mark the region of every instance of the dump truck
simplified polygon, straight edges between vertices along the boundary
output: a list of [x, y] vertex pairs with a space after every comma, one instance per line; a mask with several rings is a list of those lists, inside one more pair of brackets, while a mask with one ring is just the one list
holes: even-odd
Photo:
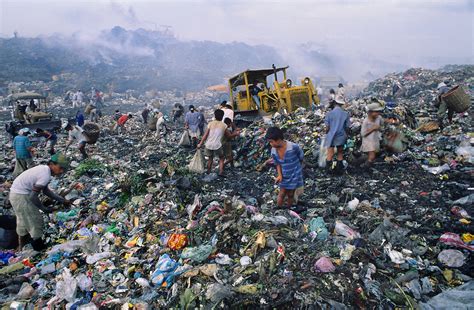
[[[33, 92], [23, 92], [21, 93], [16, 93], [11, 95], [9, 99], [9, 104], [12, 110], [12, 120], [6, 126], [7, 131], [14, 135], [22, 128], [28, 128], [34, 131], [38, 128], [46, 130], [56, 130], [61, 128], [61, 120], [54, 117], [52, 113], [47, 113], [47, 108], [46, 97], [40, 94]], [[36, 100], [37, 110], [33, 112], [24, 108], [25, 105], [29, 105], [29, 100]]]
[[[319, 104], [319, 98], [316, 90], [310, 78], [306, 77], [301, 80], [301, 85], [295, 85], [292, 80], [287, 77], [287, 70], [289, 66], [276, 68], [274, 64], [271, 69], [247, 70], [242, 72], [234, 76], [229, 79], [229, 94], [235, 113], [244, 115], [249, 114], [256, 114], [269, 115], [276, 112], [285, 113], [290, 113], [301, 107], [306, 108]], [[254, 86], [258, 86], [256, 92]]]

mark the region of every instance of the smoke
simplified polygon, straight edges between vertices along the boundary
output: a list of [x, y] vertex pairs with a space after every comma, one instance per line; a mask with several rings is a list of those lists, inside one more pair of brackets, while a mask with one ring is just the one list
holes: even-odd
[[122, 18], [123, 18], [125, 22], [131, 26], [138, 26], [142, 24], [138, 18], [133, 7], [131, 6], [126, 7], [114, 1], [111, 1], [109, 6], [111, 12], [116, 14]]

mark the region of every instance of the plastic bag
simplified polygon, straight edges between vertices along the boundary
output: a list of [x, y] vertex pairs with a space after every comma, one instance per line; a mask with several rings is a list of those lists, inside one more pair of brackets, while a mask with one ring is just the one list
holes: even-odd
[[172, 285], [171, 284], [175, 275], [175, 270], [181, 265], [172, 259], [167, 254], [163, 254], [159, 259], [155, 267], [155, 271], [153, 273], [151, 277], [151, 282], [155, 285], [162, 285], [167, 287]]
[[321, 142], [319, 152], [318, 163], [319, 167], [323, 168], [326, 167], [327, 148], [324, 146], [326, 138], [325, 135], [321, 140]]
[[327, 273], [335, 271], [335, 267], [330, 259], [326, 257], [321, 257], [316, 261], [314, 266], [316, 271], [318, 272]]
[[62, 274], [62, 280], [57, 282], [56, 285], [56, 296], [60, 298], [62, 300], [66, 300], [69, 302], [73, 302], [75, 299], [76, 294], [77, 290], [77, 283], [76, 279], [74, 279], [69, 270], [70, 269], [65, 268]]
[[441, 251], [438, 255], [438, 260], [443, 264], [449, 267], [460, 267], [464, 265], [465, 261], [465, 257], [461, 251], [457, 250], [448, 249], [450, 250], [445, 250]]
[[359, 233], [340, 221], [336, 220], [336, 222], [334, 232], [337, 236], [338, 235], [346, 237], [346, 239], [351, 240], [355, 239], [360, 238], [360, 234]]
[[186, 259], [190, 259], [194, 261], [195, 262], [201, 262], [207, 259], [212, 252], [213, 251], [213, 247], [212, 245], [204, 244], [206, 245], [201, 245], [197, 247], [188, 248], [184, 249], [181, 255], [181, 258]]
[[92, 287], [92, 281], [89, 277], [82, 273], [81, 272], [76, 278], [79, 288], [83, 291], [90, 291]]
[[187, 236], [184, 234], [172, 234], [169, 238], [167, 244], [167, 246], [171, 249], [175, 250], [179, 250], [186, 246], [187, 242]]
[[179, 142], [179, 146], [189, 146], [191, 145], [189, 133], [186, 129], [183, 133]]
[[459, 247], [471, 250], [471, 251], [474, 250], [474, 246], [470, 246], [465, 244], [461, 239], [460, 236], [454, 233], [445, 233], [439, 238], [439, 242], [443, 243], [450, 246]]
[[202, 151], [199, 149], [198, 149], [195, 154], [188, 166], [189, 171], [202, 174], [203, 173], [205, 172], [205, 167], [204, 156], [202, 155]]
[[316, 217], [318, 218], [313, 218], [309, 223], [309, 228], [310, 232], [313, 232], [314, 238], [318, 240], [326, 240], [328, 237], [329, 233], [323, 218], [321, 217]]
[[357, 207], [359, 204], [359, 199], [355, 198], [353, 200], [349, 201], [347, 205], [347, 209], [351, 210], [349, 211], [354, 211]]

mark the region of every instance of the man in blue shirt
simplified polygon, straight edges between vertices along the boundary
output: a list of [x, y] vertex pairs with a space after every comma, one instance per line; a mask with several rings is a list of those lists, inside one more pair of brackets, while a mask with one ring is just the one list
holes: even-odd
[[327, 153], [326, 166], [329, 171], [332, 165], [335, 146], [337, 149], [337, 158], [336, 173], [343, 173], [343, 149], [347, 139], [350, 123], [349, 113], [343, 110], [341, 106], [345, 104], [345, 100], [340, 96], [336, 96], [334, 109], [327, 114], [325, 120], [325, 124], [327, 129], [326, 134], [326, 138], [324, 146], [327, 147]]
[[194, 105], [190, 105], [189, 110], [190, 111], [186, 113], [185, 120], [185, 128], [188, 129], [190, 137], [192, 138], [192, 145], [194, 149], [197, 146], [198, 140], [201, 134], [200, 129], [199, 127], [202, 122], [202, 117], [204, 116], [200, 113], [195, 111]]
[[30, 133], [28, 128], [24, 128], [19, 131], [19, 135], [14, 138], [13, 143], [13, 147], [15, 151], [16, 157], [16, 162], [14, 171], [12, 175], [15, 179], [19, 175], [24, 171], [32, 167], [33, 165], [33, 161], [32, 156], [34, 152], [33, 148], [29, 139], [27, 136]]

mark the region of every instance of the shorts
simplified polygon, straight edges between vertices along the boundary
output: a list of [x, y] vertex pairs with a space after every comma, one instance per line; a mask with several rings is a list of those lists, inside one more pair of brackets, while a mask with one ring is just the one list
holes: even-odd
[[188, 130], [188, 131], [190, 138], [199, 138], [201, 134], [200, 130], [198, 128], [197, 131]]
[[224, 154], [227, 158], [228, 157], [232, 155], [232, 144], [231, 142], [227, 142], [225, 144], [224, 142], [223, 148]]
[[43, 216], [37, 207], [30, 201], [29, 195], [25, 194], [20, 194], [10, 193], [9, 198], [11, 204], [13, 208], [14, 212], [16, 216], [16, 231], [19, 236], [26, 236], [28, 233], [34, 239], [42, 238], [43, 234], [43, 225], [44, 223]]
[[205, 151], [205, 155], [209, 157], [217, 157], [221, 158], [224, 157], [224, 151], [222, 145], [219, 149], [215, 150], [211, 150], [206, 148]]

